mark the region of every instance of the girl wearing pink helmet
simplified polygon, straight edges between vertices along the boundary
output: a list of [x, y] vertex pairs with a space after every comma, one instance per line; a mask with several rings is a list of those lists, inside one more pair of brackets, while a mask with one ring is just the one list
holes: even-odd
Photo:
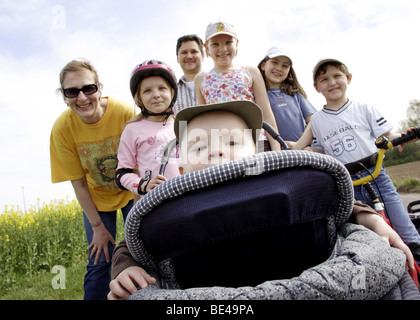
[[132, 191], [137, 199], [155, 187], [168, 179], [179, 175], [178, 164], [178, 159], [175, 152], [171, 155], [165, 170], [165, 176], [159, 173], [163, 154], [169, 142], [175, 139], [173, 123], [174, 118], [172, 109], [177, 97], [177, 82], [175, 74], [169, 66], [163, 62], [155, 60], [147, 60], [135, 67], [131, 74], [130, 81], [130, 89], [136, 104], [142, 112], [128, 122], [121, 136], [118, 152], [118, 166], [115, 181], [119, 188]]

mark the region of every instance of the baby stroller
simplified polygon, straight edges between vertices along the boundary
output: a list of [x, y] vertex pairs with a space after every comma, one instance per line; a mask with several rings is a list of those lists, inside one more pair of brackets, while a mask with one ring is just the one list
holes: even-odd
[[420, 200], [416, 200], [409, 203], [407, 207], [408, 214], [409, 214], [411, 219], [419, 232], [420, 232]]
[[[353, 187], [349, 173], [340, 162], [329, 156], [303, 151], [286, 150], [266, 152], [177, 177], [163, 183], [144, 196], [133, 208], [127, 219], [125, 230], [127, 245], [132, 255], [150, 274], [158, 279], [157, 287], [150, 286], [145, 290], [139, 290], [131, 299], [326, 299], [363, 298], [367, 288], [375, 293], [368, 297], [383, 298], [403, 276], [405, 259], [399, 250], [391, 248], [367, 229], [347, 223], [353, 208]], [[360, 268], [361, 262], [353, 263], [354, 251], [360, 237], [366, 237], [382, 246], [374, 251], [384, 250], [380, 260], [368, 261], [365, 265], [382, 265], [375, 276], [384, 280], [380, 287], [369, 288], [371, 282], [362, 278], [366, 271]], [[337, 295], [329, 292], [331, 286], [339, 285], [345, 288]], [[346, 238], [356, 235], [356, 239], [351, 240], [351, 245], [343, 249]], [[305, 280], [313, 276], [317, 277], [315, 286]], [[371, 259], [361, 248], [361, 259]], [[324, 263], [332, 257], [339, 257], [332, 263]], [[339, 269], [342, 279], [334, 278]], [[345, 259], [353, 261], [349, 265]]]

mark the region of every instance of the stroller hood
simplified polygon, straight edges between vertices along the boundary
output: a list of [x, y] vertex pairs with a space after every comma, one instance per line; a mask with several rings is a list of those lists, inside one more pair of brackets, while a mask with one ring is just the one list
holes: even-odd
[[[309, 168], [326, 173], [330, 176], [335, 189], [334, 197], [336, 203], [328, 220], [328, 239], [330, 249], [334, 245], [336, 238], [336, 230], [348, 220], [353, 207], [353, 188], [350, 176], [344, 166], [334, 158], [327, 156], [310, 152], [290, 150], [260, 153], [253, 156], [247, 157], [221, 165], [194, 172], [168, 180], [154, 189], [137, 202], [126, 219], [125, 234], [128, 248], [133, 256], [146, 270], [153, 271], [159, 274], [159, 264], [162, 257], [158, 257], [156, 250], [147, 245], [144, 235], [148, 229], [142, 231], [143, 224], [148, 218], [153, 216], [155, 209], [174, 199], [190, 193], [199, 192], [205, 193], [208, 188], [236, 180], [251, 178], [255, 179], [283, 170], [301, 168]], [[189, 238], [184, 237], [186, 233], [193, 234], [185, 229], [178, 230], [177, 223], [170, 223], [174, 229], [173, 236], [165, 240], [168, 252], [177, 250], [171, 244], [182, 246], [182, 240], [187, 244], [196, 241], [197, 237], [203, 238], [202, 232], [197, 232]], [[210, 239], [218, 236], [216, 228], [212, 228]], [[302, 184], [298, 177], [291, 183]], [[318, 186], [318, 194], [323, 191], [322, 187]], [[247, 192], [252, 192], [251, 188], [247, 187]], [[175, 238], [177, 233], [181, 234], [179, 238]], [[331, 189], [325, 188], [325, 194]], [[232, 226], [238, 225], [235, 221]], [[169, 212], [168, 217], [173, 218]], [[238, 193], [243, 192], [238, 189]]]

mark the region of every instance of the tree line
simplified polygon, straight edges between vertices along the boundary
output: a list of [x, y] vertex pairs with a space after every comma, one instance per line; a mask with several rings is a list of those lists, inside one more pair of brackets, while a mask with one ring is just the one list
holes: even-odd
[[[391, 149], [386, 152], [386, 156], [384, 160], [384, 166], [390, 166], [397, 165], [409, 162], [420, 161], [420, 141], [415, 142], [417, 143], [412, 143], [405, 146], [403, 151], [401, 152], [396, 148]], [[400, 122], [400, 126], [399, 131], [404, 132], [411, 127], [420, 127], [420, 100], [412, 100], [409, 104], [406, 113], [407, 118]]]

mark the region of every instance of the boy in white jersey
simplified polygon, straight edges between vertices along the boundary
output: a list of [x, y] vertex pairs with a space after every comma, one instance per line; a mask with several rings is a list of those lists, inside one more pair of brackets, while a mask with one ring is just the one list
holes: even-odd
[[[376, 152], [375, 139], [381, 136], [387, 136], [390, 140], [401, 136], [391, 132], [393, 126], [374, 108], [365, 104], [349, 100], [346, 95], [347, 86], [351, 83], [352, 77], [344, 63], [334, 59], [327, 59], [319, 61], [313, 72], [314, 88], [326, 98], [326, 104], [322, 110], [313, 115], [311, 121], [313, 140], [311, 150], [321, 152], [333, 156], [345, 164], [368, 156]], [[420, 242], [420, 235], [411, 221], [393, 184], [383, 167], [375, 182], [383, 197], [391, 222], [402, 239], [412, 250], [416, 257]], [[355, 186], [355, 199], [370, 204], [369, 197], [363, 186]], [[370, 174], [369, 172], [362, 172], [352, 178], [357, 179]], [[370, 173], [375, 168], [369, 168]]]

